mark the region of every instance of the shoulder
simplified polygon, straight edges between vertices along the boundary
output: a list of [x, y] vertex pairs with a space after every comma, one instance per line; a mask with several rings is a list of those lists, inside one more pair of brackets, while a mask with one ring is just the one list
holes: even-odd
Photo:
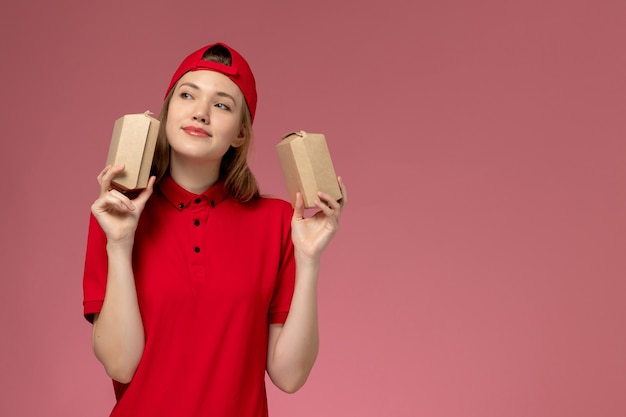
[[293, 210], [291, 204], [286, 201], [282, 199], [272, 197], [262, 196], [256, 200], [258, 204], [264, 207], [269, 210], [285, 211], [292, 212]]
[[245, 203], [238, 203], [243, 210], [251, 211], [255, 212], [276, 213], [289, 213], [290, 215], [293, 213], [293, 209], [290, 203], [282, 199], [271, 197], [262, 196]]
[[290, 203], [284, 200], [277, 198], [263, 196], [245, 203], [237, 202], [233, 200], [229, 200], [228, 207], [231, 214], [236, 216], [239, 222], [245, 219], [269, 225], [279, 223], [290, 223], [293, 215], [293, 209]]

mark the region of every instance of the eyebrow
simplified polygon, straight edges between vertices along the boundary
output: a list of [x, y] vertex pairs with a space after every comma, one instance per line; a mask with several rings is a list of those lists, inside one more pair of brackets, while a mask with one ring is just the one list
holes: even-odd
[[[233, 96], [227, 93], [222, 91], [218, 91], [216, 94], [217, 96], [229, 98], [230, 99], [236, 104], [237, 102]], [[191, 88], [196, 90], [200, 90], [199, 86], [193, 83], [189, 82], [186, 82], [182, 84], [181, 83], [180, 87], [187, 86]]]

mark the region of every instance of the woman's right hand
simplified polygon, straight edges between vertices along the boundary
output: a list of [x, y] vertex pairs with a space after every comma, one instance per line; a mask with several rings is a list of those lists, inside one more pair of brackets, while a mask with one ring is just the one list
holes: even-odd
[[109, 165], [99, 174], [97, 178], [100, 185], [100, 194], [98, 198], [91, 206], [91, 210], [107, 237], [109, 243], [115, 243], [132, 242], [139, 218], [144, 208], [147, 201], [152, 194], [155, 181], [155, 177], [150, 177], [147, 187], [136, 198], [132, 200], [127, 196], [111, 187], [111, 182], [114, 177], [125, 169], [124, 165], [119, 165], [113, 166]]

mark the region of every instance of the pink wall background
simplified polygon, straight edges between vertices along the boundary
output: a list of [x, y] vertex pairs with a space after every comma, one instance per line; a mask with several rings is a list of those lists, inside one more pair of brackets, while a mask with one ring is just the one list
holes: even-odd
[[124, 114], [158, 109], [172, 71], [187, 52], [218, 39], [229, 42], [247, 56], [257, 76], [260, 97], [253, 165], [265, 193], [286, 197], [274, 145], [284, 132], [302, 129], [326, 134], [338, 173], [348, 182], [351, 200], [339, 234], [325, 255], [320, 292], [322, 351], [306, 388], [291, 397], [269, 388], [272, 416], [427, 416], [431, 417], [626, 416], [626, 81], [626, 3], [617, 0], [443, 1], [298, 2], [112, 1], [105, 2], [24, 0], [0, 5], [0, 47], [3, 84], [0, 243], [0, 416], [105, 416], [114, 403], [110, 383], [90, 350], [90, 327], [82, 317], [81, 276], [89, 206], [97, 194], [96, 175], [103, 165], [114, 120]]

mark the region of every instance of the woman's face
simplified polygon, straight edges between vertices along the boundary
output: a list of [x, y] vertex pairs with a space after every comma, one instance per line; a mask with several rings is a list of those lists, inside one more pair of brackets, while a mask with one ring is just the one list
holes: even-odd
[[172, 161], [181, 160], [192, 160], [196, 162], [215, 162], [219, 163], [226, 152], [231, 146], [236, 147], [241, 146], [245, 140], [242, 131], [242, 109], [244, 105], [243, 94], [234, 82], [224, 75], [214, 71], [200, 70], [186, 73], [177, 83], [169, 105], [166, 126], [166, 133], [168, 142], [171, 148]]

